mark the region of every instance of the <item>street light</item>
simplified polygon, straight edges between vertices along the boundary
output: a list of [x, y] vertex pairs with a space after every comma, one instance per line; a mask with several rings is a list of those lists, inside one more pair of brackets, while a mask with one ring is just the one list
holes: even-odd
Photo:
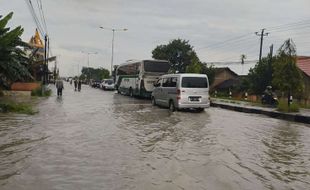
[[90, 70], [89, 61], [89, 55], [93, 54], [94, 55], [99, 53], [97, 52], [89, 52], [81, 51], [81, 53], [83, 53], [87, 54], [87, 58], [88, 72], [88, 77], [90, 80], [90, 71], [89, 68]]
[[107, 28], [100, 26], [100, 29], [107, 30], [113, 31], [112, 32], [113, 36], [112, 37], [112, 48], [111, 63], [111, 75], [112, 77], [113, 66], [114, 52], [114, 37], [115, 31], [125, 31], [129, 30], [125, 28], [123, 29], [108, 28]]

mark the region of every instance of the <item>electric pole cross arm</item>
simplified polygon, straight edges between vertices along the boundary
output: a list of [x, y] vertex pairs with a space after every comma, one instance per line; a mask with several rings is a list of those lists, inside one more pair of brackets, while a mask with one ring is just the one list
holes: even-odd
[[268, 33], [264, 33], [266, 29], [262, 29], [260, 35], [259, 32], [255, 32], [256, 35], [261, 37], [260, 40], [260, 51], [259, 58], [259, 62], [261, 62], [262, 55], [262, 51], [263, 41], [264, 36], [268, 36], [270, 34]]

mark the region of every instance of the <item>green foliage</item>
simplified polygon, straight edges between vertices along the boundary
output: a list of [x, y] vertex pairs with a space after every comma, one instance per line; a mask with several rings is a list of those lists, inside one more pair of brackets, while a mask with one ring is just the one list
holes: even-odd
[[194, 59], [186, 68], [186, 73], [201, 73], [202, 71], [202, 65], [199, 61], [198, 59]]
[[44, 90], [41, 88], [45, 88], [42, 86], [38, 88], [31, 91], [31, 96], [43, 97], [47, 97], [51, 96], [52, 92], [50, 89], [46, 89]]
[[251, 91], [250, 86], [251, 88], [251, 82], [250, 84], [249, 78], [247, 75], [246, 77], [242, 77], [240, 80], [240, 83], [237, 87], [237, 91], [240, 92], [247, 92]]
[[282, 91], [286, 92], [291, 91], [295, 93], [300, 93], [301, 92], [303, 88], [302, 83], [302, 76], [297, 66], [296, 65], [296, 49], [295, 45], [291, 39], [287, 39], [284, 43], [280, 48], [277, 55], [276, 60], [273, 66], [274, 71], [273, 74], [273, 78], [272, 82], [273, 86]]
[[7, 112], [11, 112], [23, 114], [27, 114], [32, 115], [38, 112], [33, 110], [31, 105], [23, 103], [18, 103], [6, 101], [7, 102], [0, 102], [0, 112], [6, 113]]
[[[192, 46], [191, 46], [187, 40], [176, 39], [171, 41], [166, 45], [158, 45], [152, 52], [152, 57], [155, 59], [164, 60], [168, 60], [171, 64], [171, 68], [173, 72], [177, 71], [181, 73], [184, 73], [189, 65], [193, 62], [191, 61], [196, 61], [200, 62], [195, 51], [194, 51]], [[197, 66], [197, 65], [194, 64], [190, 70], [194, 72]]]
[[277, 107], [277, 111], [284, 112], [299, 112], [299, 105], [295, 103], [294, 102], [289, 105], [291, 106], [288, 106], [288, 102], [286, 101], [281, 100], [280, 102], [279, 100], [279, 103]]
[[262, 94], [266, 88], [266, 86], [271, 85], [272, 78], [270, 73], [272, 73], [272, 68], [270, 65], [270, 58], [266, 57], [263, 57], [261, 61], [256, 64], [255, 67], [250, 69], [249, 72], [247, 81], [244, 81], [246, 85], [247, 82], [249, 85], [250, 90], [256, 94]]
[[29, 72], [28, 67], [29, 67], [28, 63], [28, 59], [23, 51], [20, 47], [25, 47], [28, 45], [21, 41], [20, 37], [23, 33], [23, 29], [19, 26], [12, 30], [6, 26], [8, 22], [12, 17], [13, 13], [11, 12], [6, 16], [0, 19], [0, 87], [8, 88], [12, 82], [19, 81], [23, 81], [32, 78]]
[[90, 79], [90, 78], [95, 80], [99, 80], [106, 79], [110, 77], [110, 73], [107, 69], [101, 68], [97, 68], [97, 69], [89, 67], [83, 67], [82, 69], [82, 73], [81, 77], [83, 78], [87, 78]]
[[206, 63], [202, 63], [201, 70], [200, 74], [201, 72], [201, 74], [205, 74], [207, 75], [209, 80], [209, 84], [212, 85], [214, 81], [215, 77], [215, 69], [213, 65], [207, 66], [207, 64]]

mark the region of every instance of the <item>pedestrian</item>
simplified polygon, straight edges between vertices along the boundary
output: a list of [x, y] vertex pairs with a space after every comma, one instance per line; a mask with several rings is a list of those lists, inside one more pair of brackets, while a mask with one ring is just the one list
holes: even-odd
[[57, 79], [56, 81], [57, 95], [58, 96], [62, 96], [62, 91], [64, 87], [63, 82], [61, 79]]
[[78, 86], [77, 82], [77, 79], [75, 79], [74, 82], [75, 92], [77, 89], [77, 84]]
[[82, 81], [80, 79], [78, 82], [78, 90], [80, 93], [81, 89]]

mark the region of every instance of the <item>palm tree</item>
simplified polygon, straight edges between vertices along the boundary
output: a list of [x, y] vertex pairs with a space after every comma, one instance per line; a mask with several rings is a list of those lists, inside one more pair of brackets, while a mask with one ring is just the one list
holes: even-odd
[[243, 54], [242, 53], [241, 58], [242, 71], [242, 75], [243, 73], [244, 60], [247, 58], [245, 54]]

